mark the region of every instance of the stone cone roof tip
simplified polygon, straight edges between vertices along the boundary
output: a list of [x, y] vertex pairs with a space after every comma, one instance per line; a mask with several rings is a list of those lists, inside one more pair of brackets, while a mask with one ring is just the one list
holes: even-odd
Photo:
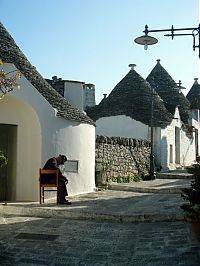
[[[89, 108], [87, 112], [90, 117], [95, 120], [102, 117], [105, 117], [121, 115], [125, 115], [130, 117], [147, 125], [150, 125], [151, 121], [151, 114], [152, 90], [150, 84], [139, 75], [134, 69], [133, 64], [131, 64], [131, 69], [125, 77], [116, 85], [107, 98], [103, 99], [100, 104], [92, 108]], [[153, 125], [164, 128], [172, 122], [172, 117], [165, 107], [161, 99], [158, 95], [154, 95], [154, 104]]]
[[190, 104], [182, 92], [180, 94], [177, 89], [176, 91], [177, 84], [169, 74], [160, 63], [160, 60], [157, 60], [157, 63], [148, 76], [146, 80], [150, 83], [150, 84], [157, 92], [163, 100], [164, 103], [166, 107], [170, 112], [173, 116], [176, 107], [178, 106], [182, 122], [186, 123], [187, 125], [189, 116]]
[[48, 83], [39, 73], [34, 66], [33, 67], [17, 45], [14, 40], [0, 21], [0, 58], [6, 63], [10, 63], [14, 64], [16, 68], [20, 70], [21, 72], [26, 78], [40, 93], [52, 106], [54, 108], [58, 110], [57, 116], [64, 118], [68, 120], [95, 125], [95, 122], [81, 111], [74, 107], [51, 86]]
[[198, 78], [193, 79], [195, 80], [194, 83], [191, 88], [186, 97], [189, 100], [191, 108], [194, 109], [198, 109], [196, 108], [200, 109], [200, 84], [198, 82]]

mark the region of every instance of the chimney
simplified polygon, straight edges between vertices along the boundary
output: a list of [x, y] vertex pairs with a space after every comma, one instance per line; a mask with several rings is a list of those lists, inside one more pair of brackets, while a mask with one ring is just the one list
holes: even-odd
[[86, 87], [89, 87], [87, 88], [92, 89], [96, 86], [95, 85], [91, 83], [87, 83], [86, 85], [85, 83]]
[[55, 83], [57, 80], [57, 76], [52, 76], [52, 79]]
[[103, 94], [104, 98], [102, 99], [106, 99], [107, 94]]
[[130, 66], [131, 70], [134, 70], [134, 67], [136, 67], [136, 64], [129, 64], [129, 68]]

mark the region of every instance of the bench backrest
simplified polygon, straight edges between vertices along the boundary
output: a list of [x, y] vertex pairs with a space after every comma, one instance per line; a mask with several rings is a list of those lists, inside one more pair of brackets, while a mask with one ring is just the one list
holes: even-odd
[[[57, 185], [58, 183], [58, 175], [59, 171], [58, 169], [54, 170], [46, 169], [39, 169], [39, 178], [40, 184], [54, 184]], [[48, 182], [48, 179], [51, 179], [51, 182]], [[53, 179], [53, 183], [52, 182]]]

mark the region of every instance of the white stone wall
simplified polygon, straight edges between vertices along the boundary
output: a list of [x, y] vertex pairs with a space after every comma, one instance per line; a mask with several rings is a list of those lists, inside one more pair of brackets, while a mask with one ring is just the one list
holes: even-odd
[[[53, 156], [57, 156], [61, 153], [66, 155], [69, 159], [78, 160], [79, 164], [78, 173], [68, 174], [69, 183], [68, 188], [69, 194], [76, 194], [94, 191], [95, 185], [95, 127], [91, 125], [76, 122], [56, 117], [56, 112], [46, 100], [30, 83], [23, 75], [20, 81], [21, 86], [21, 90], [15, 90], [7, 95], [1, 100], [0, 109], [0, 123], [13, 124], [17, 125], [18, 129], [17, 136], [17, 157], [16, 186], [16, 200], [38, 200], [38, 169], [43, 166], [47, 159]], [[12, 65], [6, 63], [8, 72], [13, 69]]]
[[197, 147], [196, 154], [198, 157], [200, 154], [200, 111], [196, 109], [195, 110], [191, 110], [190, 124], [195, 127], [196, 131], [196, 134], [192, 135], [196, 138], [197, 145], [196, 143]]
[[[156, 170], [160, 170], [161, 162], [161, 151], [160, 147], [161, 139], [161, 128], [156, 127], [153, 132], [154, 138], [154, 154], [155, 164]], [[150, 139], [150, 138], [149, 136], [149, 141]], [[150, 136], [150, 134], [148, 135]]]
[[181, 137], [182, 141], [181, 146], [181, 165], [190, 165], [196, 161], [195, 143], [195, 135], [194, 133], [190, 134], [193, 136], [191, 137], [187, 137], [186, 133], [183, 131], [181, 131]]
[[85, 110], [84, 109], [84, 96], [83, 87], [84, 83], [80, 82], [66, 81], [64, 83], [64, 96], [70, 103], [81, 111]]
[[[37, 115], [31, 107], [23, 101], [14, 97], [9, 94], [5, 96], [5, 98], [0, 101], [0, 124], [16, 125], [17, 129], [16, 144], [16, 155], [12, 158], [13, 162], [8, 156], [9, 163], [8, 167], [14, 168], [12, 172], [14, 176], [12, 176], [12, 181], [9, 185], [9, 189], [13, 186], [11, 200], [38, 200], [38, 186], [39, 168], [41, 161], [41, 139], [42, 139], [40, 123]], [[11, 176], [8, 176], [9, 181]]]
[[96, 135], [102, 135], [112, 137], [122, 137], [129, 138], [144, 139], [149, 140], [149, 135], [148, 126], [144, 125], [144, 124], [129, 117], [124, 115], [120, 115], [118, 116], [114, 116], [101, 118], [96, 121]]
[[[176, 167], [190, 165], [195, 162], [196, 157], [195, 152], [195, 147], [194, 134], [193, 132], [192, 137], [188, 137], [186, 133], [182, 128], [182, 122], [181, 122], [178, 109], [176, 109], [176, 110], [173, 121], [172, 122], [167, 128], [161, 130], [161, 136], [160, 149], [161, 153], [160, 156], [161, 160], [160, 160], [162, 168], [162, 171], [164, 171], [176, 169]], [[177, 127], [180, 131], [180, 163], [176, 163], [175, 131], [175, 127]], [[172, 154], [170, 155], [170, 144], [172, 149]], [[172, 160], [170, 160], [170, 156], [171, 157]]]
[[[155, 163], [157, 170], [166, 171], [175, 169], [182, 166], [190, 165], [194, 162], [196, 158], [195, 149], [195, 143], [194, 132], [190, 138], [182, 128], [179, 112], [177, 107], [171, 124], [164, 129], [158, 128], [154, 128], [154, 151]], [[107, 117], [101, 118], [96, 121], [96, 134], [105, 136], [114, 137], [120, 137], [141, 139], [145, 139], [150, 141], [150, 128], [138, 121], [136, 121], [126, 116], [122, 115], [118, 116]], [[179, 137], [180, 135], [180, 143], [179, 147], [176, 147], [175, 138], [175, 128], [180, 132]], [[199, 128], [199, 123], [192, 120], [196, 127]], [[179, 150], [179, 156], [176, 156], [178, 148]]]

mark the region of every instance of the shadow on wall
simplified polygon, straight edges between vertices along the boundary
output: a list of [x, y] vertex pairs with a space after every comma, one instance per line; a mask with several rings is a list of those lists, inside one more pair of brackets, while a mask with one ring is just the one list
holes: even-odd
[[160, 167], [161, 171], [169, 171], [169, 168], [167, 164], [168, 160], [168, 144], [167, 139], [166, 137], [162, 137], [161, 142], [161, 152], [160, 156], [161, 160], [160, 163]]

